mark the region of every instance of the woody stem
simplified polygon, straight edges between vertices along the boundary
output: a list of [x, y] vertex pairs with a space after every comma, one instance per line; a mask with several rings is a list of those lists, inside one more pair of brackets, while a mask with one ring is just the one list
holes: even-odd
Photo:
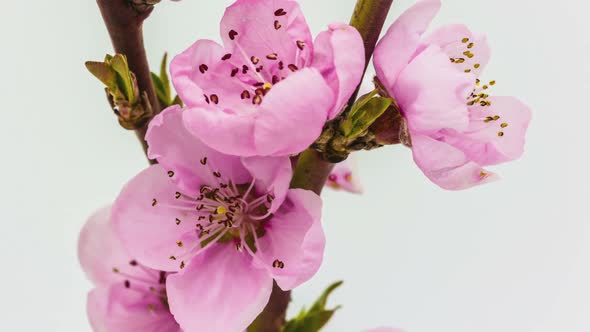
[[[358, 0], [350, 23], [360, 32], [365, 46], [365, 72], [369, 63], [387, 16], [394, 0]], [[297, 188], [310, 190], [319, 195], [322, 190], [329, 175], [335, 165], [322, 159], [321, 154], [314, 150], [308, 149], [301, 154], [296, 166], [290, 188]], [[291, 298], [290, 291], [283, 291], [275, 283], [269, 302], [263, 311], [249, 328], [247, 332], [279, 332], [286, 321], [286, 313]], [[360, 88], [360, 83], [349, 102], [349, 106], [354, 102]]]
[[[143, 22], [150, 14], [154, 6], [148, 6], [140, 10], [132, 5], [128, 0], [96, 0], [111, 39], [115, 52], [126, 56], [131, 71], [135, 74], [140, 92], [146, 92], [155, 116], [160, 110], [160, 108], [153, 84], [151, 80], [148, 62], [144, 46], [143, 35]], [[145, 136], [147, 128], [147, 123], [143, 128], [136, 130], [136, 134], [142, 145], [144, 152], [147, 151], [147, 144], [145, 140]]]

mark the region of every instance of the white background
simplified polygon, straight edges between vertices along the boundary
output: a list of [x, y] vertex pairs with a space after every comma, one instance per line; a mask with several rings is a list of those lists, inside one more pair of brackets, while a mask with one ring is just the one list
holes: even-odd
[[[329, 236], [325, 262], [317, 277], [294, 293], [293, 313], [313, 300], [328, 283], [343, 278], [347, 283], [333, 296], [333, 303], [345, 305], [325, 331], [354, 332], [380, 325], [400, 326], [411, 332], [590, 332], [590, 254], [588, 145], [590, 69], [589, 5], [583, 0], [446, 0], [434, 25], [464, 21], [475, 30], [488, 32], [494, 55], [483, 79], [497, 79], [496, 94], [515, 94], [534, 107], [534, 119], [529, 132], [526, 156], [518, 162], [495, 168], [505, 180], [465, 192], [446, 192], [429, 183], [412, 162], [409, 149], [394, 147], [359, 155], [360, 172], [367, 193], [361, 197], [326, 191], [324, 224]], [[89, 331], [85, 315], [85, 292], [91, 287], [78, 267], [76, 252], [77, 233], [91, 211], [113, 200], [123, 184], [147, 164], [134, 135], [121, 129], [108, 109], [100, 84], [83, 69], [84, 60], [101, 58], [112, 48], [93, 0], [25, 1], [2, 0], [0, 11], [0, 153], [0, 331]], [[187, 0], [160, 5], [146, 26], [147, 45], [152, 66], [157, 65], [164, 50], [177, 54], [198, 38], [218, 39], [218, 22], [228, 1]], [[302, 5], [315, 34], [333, 20], [348, 21], [354, 0], [301, 0]], [[397, 0], [390, 15], [390, 21], [411, 4], [411, 0]]]

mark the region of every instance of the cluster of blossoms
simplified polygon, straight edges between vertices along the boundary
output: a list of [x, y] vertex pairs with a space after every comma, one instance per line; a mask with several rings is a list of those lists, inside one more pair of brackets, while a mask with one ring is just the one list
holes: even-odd
[[[221, 23], [222, 46], [211, 40], [200, 40], [173, 59], [170, 68], [173, 83], [185, 106], [171, 106], [151, 120], [146, 137], [149, 157], [159, 162], [141, 172], [125, 186], [114, 204], [91, 217], [80, 236], [79, 253], [82, 266], [97, 287], [88, 296], [88, 312], [94, 331], [125, 332], [148, 331], [243, 332], [266, 306], [275, 281], [282, 290], [290, 290], [309, 280], [320, 269], [325, 243], [321, 222], [322, 201], [315, 192], [289, 188], [293, 173], [292, 158], [310, 146], [320, 135], [325, 124], [339, 115], [361, 81], [365, 63], [363, 41], [355, 28], [337, 22], [313, 39], [296, 0], [238, 0], [227, 9]], [[445, 26], [424, 37], [423, 32], [440, 7], [439, 0], [423, 0], [411, 8], [395, 22], [377, 46], [374, 59], [378, 85], [382, 95], [392, 98], [408, 125], [415, 161], [429, 179], [445, 189], [462, 189], [494, 179], [494, 175], [482, 167], [518, 158], [523, 151], [524, 135], [531, 115], [527, 107], [513, 97], [490, 97], [487, 92], [494, 82], [483, 84], [478, 78], [490, 55], [486, 40], [460, 25]], [[337, 165], [326, 184], [331, 187], [358, 193], [362, 190], [348, 163]]]

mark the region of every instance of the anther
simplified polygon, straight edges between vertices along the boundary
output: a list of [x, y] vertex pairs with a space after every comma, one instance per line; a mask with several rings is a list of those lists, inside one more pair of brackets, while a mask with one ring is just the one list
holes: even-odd
[[182, 248], [184, 245], [182, 241], [178, 240], [179, 241], [176, 241], [177, 246], [180, 248]]
[[256, 68], [256, 72], [260, 73], [263, 69], [264, 68], [262, 64], [261, 66], [257, 67]]
[[154, 198], [152, 201], [152, 205], [151, 203], [152, 207], [153, 207], [157, 205], [157, 200]]
[[462, 41], [462, 43], [468, 43], [469, 42], [469, 38], [463, 38]]
[[276, 53], [272, 53], [266, 56], [266, 58], [270, 60], [277, 60], [278, 58], [278, 54]]
[[208, 70], [208, 66], [205, 64], [201, 64], [199, 67], [199, 71], [203, 74], [205, 74]]
[[130, 281], [129, 280], [125, 280], [124, 284], [125, 288], [130, 288]]
[[172, 171], [168, 171], [168, 173], [167, 173], [169, 177], [173, 177], [175, 173]]
[[283, 269], [285, 265], [284, 262], [281, 261], [277, 259], [273, 262], [273, 268]]
[[217, 95], [213, 94], [210, 96], [210, 100], [215, 104], [218, 104], [219, 102], [219, 97]]
[[169, 259], [175, 261], [176, 259], [176, 257], [174, 256], [170, 256]]
[[502, 123], [501, 126], [501, 128], [504, 128], [508, 127], [508, 123]]
[[260, 95], [256, 95], [253, 99], [252, 103], [255, 105], [260, 105], [262, 102], [262, 97]]
[[205, 100], [207, 104], [210, 104], [210, 101], [208, 96], [206, 95], [204, 95]]
[[201, 211], [204, 207], [204, 206], [205, 205], [201, 204], [197, 206], [196, 209], [197, 211]]
[[296, 43], [298, 48], [301, 50], [303, 50], [305, 46], [306, 45], [304, 41], [302, 41], [298, 40]]
[[283, 70], [284, 69], [284, 65], [283, 61], [279, 61], [279, 62], [278, 66], [279, 70]]
[[499, 133], [498, 131], [498, 136], [501, 137], [505, 136], [504, 135], [504, 132], [500, 131]]
[[230, 30], [229, 32], [229, 36], [230, 40], [235, 40], [235, 38], [238, 34], [238, 32], [234, 30]]
[[260, 62], [260, 59], [258, 57], [252, 56], [251, 59], [250, 59], [253, 64], [256, 65]]
[[121, 271], [117, 268], [113, 268], [113, 272], [115, 273], [119, 273]]
[[213, 175], [218, 178], [222, 177], [221, 176], [221, 173], [217, 171], [212, 173], [214, 174]]
[[232, 69], [231, 73], [231, 77], [234, 77], [238, 74], [239, 70], [238, 68], [233, 68], [235, 69]]
[[250, 97], [250, 95], [249, 91], [245, 90], [241, 93], [241, 98], [242, 100], [247, 99], [251, 98]]
[[176, 192], [175, 194], [175, 198], [178, 199], [181, 197], [181, 193], [180, 192]]
[[221, 59], [223, 61], [225, 61], [231, 59], [232, 55], [231, 53], [227, 53], [229, 54], [225, 54]]
[[293, 71], [291, 72], [296, 72], [298, 69], [298, 67], [294, 64], [289, 64], [288, 66], [289, 70]]
[[478, 69], [478, 67], [479, 69], [481, 65], [479, 63], [475, 63], [477, 64], [474, 64], [474, 68]]
[[280, 80], [278, 76], [274, 75], [273, 75], [272, 79], [272, 83], [273, 85], [278, 83]]
[[148, 310], [151, 312], [154, 312], [155, 310], [155, 306], [153, 304], [149, 304], [148, 306]]
[[282, 26], [278, 20], [275, 20], [274, 23], [274, 28], [277, 30], [279, 30]]
[[129, 263], [129, 265], [133, 266], [137, 266], [138, 264], [139, 263], [135, 260], [131, 260]]
[[202, 165], [206, 165], [207, 163], [207, 157], [205, 157], [201, 159], [200, 162]]
[[470, 49], [474, 47], [474, 43], [469, 43], [467, 46], [468, 49]]
[[282, 8], [279, 9], [274, 12], [275, 17], [276, 16], [283, 16], [287, 14], [287, 12]]
[[242, 69], [242, 73], [244, 74], [248, 74], [247, 73], [249, 69], [249, 67], [245, 65], [243, 65]]
[[176, 218], [175, 221], [176, 225], [180, 225], [182, 221], [178, 218]]

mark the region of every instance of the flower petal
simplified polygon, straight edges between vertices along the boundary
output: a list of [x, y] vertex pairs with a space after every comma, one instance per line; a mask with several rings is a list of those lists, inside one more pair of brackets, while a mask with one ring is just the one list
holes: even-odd
[[318, 270], [323, 259], [325, 244], [325, 238], [321, 224], [321, 214], [322, 202], [319, 196], [310, 191], [299, 189], [290, 189], [286, 200], [267, 225], [265, 235], [259, 239], [259, 247], [256, 256], [271, 273], [279, 286], [284, 290], [290, 290], [309, 280]]
[[361, 194], [363, 190], [362, 186], [358, 178], [358, 173], [356, 169], [353, 155], [346, 160], [340, 163], [336, 164], [333, 170], [329, 176], [326, 185], [336, 190], [342, 190], [357, 194]]
[[273, 196], [269, 213], [274, 213], [281, 205], [284, 201], [287, 194], [293, 173], [291, 162], [289, 157], [249, 157], [242, 160], [244, 165], [256, 180], [255, 185], [259, 193], [265, 193], [271, 191]]
[[255, 127], [258, 116], [258, 111], [234, 111], [230, 109], [219, 110], [211, 108], [200, 107], [188, 108], [183, 113], [183, 117], [186, 127], [193, 135], [212, 148], [226, 154], [244, 156], [252, 156], [258, 154], [256, 149], [255, 140]]
[[[141, 172], [126, 185], [113, 206], [112, 213], [112, 220], [115, 230], [132, 256], [145, 265], [154, 269], [166, 271], [178, 271], [180, 262], [170, 258], [171, 256], [180, 257], [189, 250], [188, 243], [196, 241], [195, 219], [195, 202], [175, 198], [179, 189], [169, 178], [167, 172], [159, 165], [154, 165]], [[181, 247], [176, 244], [180, 240], [185, 242], [186, 246]]]
[[469, 120], [466, 98], [474, 87], [475, 79], [472, 75], [458, 72], [445, 53], [437, 46], [430, 46], [416, 57], [400, 74], [392, 92], [408, 122], [411, 133], [428, 134], [433, 133], [445, 128], [462, 130], [467, 128]]
[[[239, 0], [227, 8], [221, 22], [221, 35], [226, 49], [237, 57], [241, 56], [244, 63], [250, 63], [251, 57], [256, 57], [260, 59], [260, 64], [264, 66], [267, 70], [271, 70], [277, 66], [279, 61], [283, 61], [286, 66], [292, 63], [300, 67], [310, 60], [313, 49], [311, 33], [297, 2], [288, 0]], [[301, 51], [298, 47], [298, 40], [306, 46]], [[267, 55], [276, 54], [278, 59], [268, 59]]]
[[78, 256], [82, 267], [91, 281], [96, 285], [108, 285], [119, 281], [120, 277], [112, 271], [115, 267], [123, 271], [128, 267], [128, 263], [132, 260], [130, 256], [123, 247], [120, 240], [116, 237], [111, 227], [111, 207], [109, 206], [101, 209], [94, 213], [88, 220], [82, 230], [78, 242]]
[[176, 90], [182, 100], [187, 106], [191, 107], [207, 105], [212, 103], [211, 96], [216, 95], [218, 99], [219, 107], [233, 107], [237, 105], [247, 106], [248, 104], [243, 102], [240, 97], [243, 88], [238, 79], [232, 77], [232, 70], [237, 67], [228, 61], [221, 60], [227, 52], [223, 47], [211, 40], [199, 40], [182, 53], [178, 55], [171, 61], [170, 68], [173, 83]]
[[[438, 45], [450, 58], [454, 59], [455, 67], [461, 72], [468, 70], [473, 73], [478, 78], [489, 61], [491, 52], [486, 36], [482, 34], [473, 34], [465, 25], [459, 24], [446, 25], [425, 36], [421, 42], [421, 46], [418, 50], [426, 48], [431, 45]], [[455, 60], [461, 59], [461, 62]]]
[[489, 172], [476, 163], [470, 160], [463, 152], [444, 142], [439, 141], [427, 136], [418, 135], [412, 137], [412, 149], [414, 156], [414, 160], [419, 167], [430, 180], [444, 189], [453, 190], [460, 190], [468, 188], [493, 181], [499, 178], [493, 173]]
[[[229, 178], [238, 183], [244, 183], [252, 178], [242, 164], [239, 157], [225, 155], [214, 150], [206, 145], [189, 133], [183, 122], [183, 110], [177, 105], [168, 108], [158, 115], [151, 122], [146, 137], [149, 147], [149, 157], [156, 160], [167, 170], [175, 172], [172, 179], [184, 193], [196, 195], [203, 184], [215, 182], [213, 172], [219, 171], [225, 178]], [[208, 165], [202, 165], [203, 160]]]
[[493, 165], [517, 159], [521, 157], [524, 151], [525, 139], [526, 132], [532, 116], [529, 107], [514, 97], [500, 97], [496, 96], [488, 98], [492, 105], [486, 107], [474, 106], [470, 108], [470, 125], [467, 131], [462, 133], [451, 132], [445, 135], [444, 141], [461, 150], [472, 160], [482, 165]]
[[393, 24], [377, 45], [374, 54], [374, 64], [378, 77], [385, 86], [390, 92], [393, 86], [396, 82], [400, 73], [403, 69], [411, 60], [419, 44], [420, 38], [432, 20], [438, 12], [441, 5], [440, 0], [423, 0], [418, 2], [403, 13]]
[[169, 276], [167, 282], [167, 289], [169, 298], [170, 308], [176, 319], [185, 331], [202, 331], [215, 332], [244, 331], [263, 309], [267, 303], [272, 289], [272, 279], [266, 270], [255, 268], [252, 264], [252, 258], [246, 253], [237, 252], [233, 246], [221, 244], [212, 246], [209, 250], [193, 259], [185, 270], [180, 273]]
[[94, 332], [180, 332], [182, 331], [166, 307], [155, 298], [146, 298], [145, 294], [127, 289], [122, 284], [109, 287], [100, 287], [93, 290], [88, 294], [87, 305], [87, 312], [90, 323]]
[[334, 105], [334, 99], [332, 91], [316, 69], [306, 68], [291, 75], [285, 80], [274, 86], [264, 100], [256, 123], [255, 136], [255, 141], [258, 154], [265, 156], [278, 156], [299, 153], [308, 147], [318, 138], [327, 119], [328, 113]]
[[363, 41], [359, 33], [355, 28], [343, 23], [334, 23], [329, 26], [329, 29], [319, 34], [314, 43], [315, 46], [312, 67], [317, 68], [331, 88], [336, 98], [336, 103], [333, 109], [329, 113], [328, 118], [332, 119], [340, 113], [359, 84], [361, 80], [365, 64], [365, 54]]

